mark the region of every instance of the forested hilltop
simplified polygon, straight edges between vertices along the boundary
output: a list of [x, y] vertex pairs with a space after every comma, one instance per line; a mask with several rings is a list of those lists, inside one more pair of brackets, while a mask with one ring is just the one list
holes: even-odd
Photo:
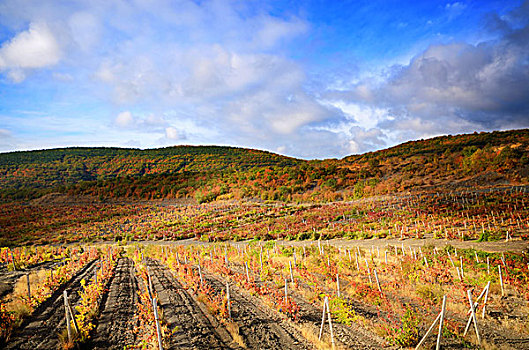
[[291, 201], [331, 201], [407, 191], [450, 189], [529, 183], [529, 129], [522, 130], [437, 137], [432, 139], [408, 142], [388, 149], [344, 158], [306, 161], [263, 151], [231, 147], [209, 146], [180, 146], [147, 150], [112, 148], [69, 148], [0, 154], [0, 196], [3, 201], [32, 199], [54, 192], [76, 195], [92, 195], [102, 200], [112, 198], [143, 199], [149, 200], [185, 198], [203, 202], [225, 199], [253, 199]]

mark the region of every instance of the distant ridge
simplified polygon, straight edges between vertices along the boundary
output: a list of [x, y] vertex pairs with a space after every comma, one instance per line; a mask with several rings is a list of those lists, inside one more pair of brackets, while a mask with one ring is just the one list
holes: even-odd
[[529, 129], [510, 131], [443, 136], [425, 140], [407, 142], [384, 150], [337, 159], [307, 161], [284, 156], [265, 151], [223, 146], [178, 146], [154, 149], [105, 148], [74, 147], [46, 150], [0, 153], [0, 196], [4, 201], [37, 198], [45, 194], [57, 192], [73, 195], [89, 195], [101, 198], [158, 199], [191, 198], [199, 202], [233, 198], [237, 199], [252, 198], [287, 201], [310, 200], [330, 201], [406, 191], [424, 191], [471, 187], [481, 187], [529, 183]]

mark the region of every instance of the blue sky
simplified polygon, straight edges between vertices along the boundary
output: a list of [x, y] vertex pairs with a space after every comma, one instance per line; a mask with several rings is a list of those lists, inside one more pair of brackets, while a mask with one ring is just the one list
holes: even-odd
[[257, 148], [303, 158], [341, 157], [388, 147], [405, 141], [441, 135], [529, 127], [529, 2], [515, 1], [241, 1], [99, 0], [89, 1], [1, 0], [0, 5], [0, 152], [72, 146], [110, 146], [148, 148], [185, 144], [215, 144]]

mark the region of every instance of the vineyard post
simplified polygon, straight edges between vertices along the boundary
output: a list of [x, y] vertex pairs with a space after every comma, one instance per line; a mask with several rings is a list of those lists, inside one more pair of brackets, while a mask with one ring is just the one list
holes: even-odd
[[447, 295], [443, 296], [442, 307], [440, 315], [439, 325], [439, 329], [436, 346], [436, 350], [440, 350], [440, 345], [442, 333], [442, 329], [444, 321], [444, 317], [446, 308], [446, 296]]
[[461, 278], [464, 278], [463, 264], [462, 257], [461, 255], [460, 260], [460, 264]]
[[203, 284], [203, 279], [201, 269], [200, 262], [198, 262], [198, 269], [200, 280], [200, 286], [204, 285]]
[[323, 308], [322, 321], [320, 329], [319, 338], [320, 341], [323, 332], [323, 328], [325, 320], [325, 315], [327, 312], [327, 317], [328, 319], [331, 337], [331, 341], [332, 347], [333, 350], [335, 349], [335, 344], [331, 317], [329, 303], [328, 298], [329, 297], [325, 296]]
[[429, 267], [429, 266], [426, 256], [424, 256], [424, 259], [425, 265], [428, 269]]
[[417, 345], [415, 348], [416, 350], [420, 348], [435, 326], [440, 319], [441, 318], [441, 314], [440, 312], [429, 328], [426, 333], [421, 340]]
[[162, 338], [159, 320], [158, 317], [157, 306], [157, 302], [156, 298], [153, 298], [152, 301], [153, 310], [155, 319], [157, 335], [159, 350], [163, 350], [162, 343]]
[[68, 310], [69, 311], [70, 317], [73, 322], [75, 330], [76, 330], [77, 334], [79, 334], [79, 328], [76, 319], [75, 319], [73, 310], [69, 301], [69, 298], [66, 294], [66, 302]]
[[294, 266], [297, 266], [296, 255], [296, 253], [294, 249], [293, 254]]
[[245, 264], [245, 267], [247, 279], [248, 283], [250, 283], [250, 279], [248, 270], [248, 266], [247, 262], [243, 263]]
[[482, 312], [482, 318], [485, 318], [486, 308], [486, 304], [488, 300], [488, 296], [491, 282], [490, 281], [487, 283], [486, 290], [484, 300], [484, 302]]
[[26, 274], [27, 286], [28, 298], [28, 302], [31, 298], [30, 281], [30, 277], [29, 274], [30, 273]]
[[358, 254], [359, 253], [355, 252], [355, 257], [357, 270], [359, 271], [360, 269], [359, 265], [359, 261], [358, 261], [359, 259]]
[[230, 283], [226, 282], [226, 290], [227, 300], [228, 316], [231, 320], [231, 304], [230, 299], [229, 284]]
[[289, 271], [290, 273], [291, 283], [294, 283], [294, 281], [292, 267], [291, 261], [289, 261]]
[[374, 271], [375, 278], [379, 292], [382, 292], [379, 280], [377, 273], [377, 271], [375, 268]]
[[286, 278], [284, 280], [285, 284], [284, 286], [285, 298], [285, 303], [289, 302], [288, 301], [288, 282]]
[[456, 267], [456, 272], [457, 270], [458, 277], [460, 280], [461, 281], [462, 281], [462, 277], [460, 272], [459, 267]]
[[346, 250], [348, 251], [349, 262], [352, 263], [351, 253], [350, 250]]
[[451, 263], [454, 268], [455, 268], [455, 265], [449, 252], [448, 250], [447, 253], [447, 254]]
[[96, 286], [98, 282], [97, 269], [96, 267], [94, 270], [94, 279]]
[[68, 341], [71, 342], [72, 342], [72, 335], [71, 326], [70, 321], [71, 323], [68, 307], [68, 302], [67, 291], [64, 291], [63, 294], [65, 311], [66, 319], [67, 330], [68, 336]]
[[500, 282], [502, 297], [505, 295], [504, 291], [504, 287], [502, 275], [501, 265], [498, 265], [499, 274]]
[[388, 264], [387, 259], [387, 250], [385, 250], [385, 264], [387, 265]]
[[477, 338], [479, 344], [481, 343], [481, 339], [479, 333], [475, 311], [474, 302], [473, 304], [471, 290], [467, 290], [467, 293], [470, 305], [472, 318], [474, 323], [474, 326]]
[[148, 284], [148, 290], [149, 298], [152, 302], [153, 297], [152, 294], [152, 282], [150, 274], [148, 269], [147, 268]]
[[490, 275], [490, 265], [489, 258], [487, 255], [487, 275]]
[[337, 296], [340, 297], [341, 297], [340, 290], [339, 275], [340, 274], [336, 274], [337, 291]]
[[476, 250], [475, 253], [476, 263], [480, 264], [478, 263], [480, 263]]
[[369, 279], [370, 284], [372, 284], [371, 272], [369, 266], [367, 259], [368, 258], [365, 258], [366, 268], [367, 266], [367, 271]]

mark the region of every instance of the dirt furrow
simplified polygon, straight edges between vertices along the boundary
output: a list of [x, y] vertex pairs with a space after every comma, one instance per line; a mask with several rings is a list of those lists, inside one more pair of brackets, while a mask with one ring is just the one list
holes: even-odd
[[117, 263], [115, 273], [109, 284], [109, 292], [105, 294], [101, 302], [100, 311], [100, 316], [98, 319], [96, 329], [91, 342], [91, 349], [122, 349], [128, 346], [133, 346], [135, 342], [134, 330], [138, 323], [136, 313], [138, 297], [138, 282], [134, 270], [134, 262], [129, 258], [120, 258]]
[[[244, 293], [235, 286], [231, 286], [230, 291], [232, 320], [239, 325], [239, 332], [244, 341], [246, 346], [251, 349], [310, 349], [314, 347], [296, 330], [278, 315], [274, 314], [269, 308], [256, 298], [246, 293]], [[209, 285], [217, 292], [226, 289], [226, 280], [204, 271], [203, 276]]]
[[222, 339], [219, 334], [193, 298], [177, 281], [169, 270], [158, 262], [152, 259], [145, 259], [150, 273], [154, 289], [158, 296], [160, 305], [163, 311], [163, 319], [167, 323], [169, 328], [173, 333], [169, 340], [169, 349], [227, 349], [231, 348], [230, 339]]
[[[349, 349], [379, 349], [389, 347], [384, 339], [353, 323], [349, 326], [339, 323], [333, 322], [333, 330], [335, 338], [339, 346]], [[290, 290], [289, 295], [300, 308], [299, 315], [299, 322], [302, 327], [314, 334], [319, 335], [320, 325], [321, 327], [322, 312], [323, 304], [321, 309], [305, 300], [296, 290]], [[354, 302], [354, 312], [365, 316], [378, 317], [369, 310], [359, 302]], [[238, 273], [245, 273], [244, 269], [241, 265], [232, 263], [231, 269]], [[326, 320], [324, 327], [324, 338], [330, 340], [328, 324]], [[274, 284], [270, 282], [255, 282], [258, 283], [266, 283], [269, 288], [275, 288]], [[309, 285], [304, 285], [305, 289], [309, 289]], [[305, 283], [299, 281], [302, 285]]]
[[59, 334], [65, 326], [65, 317], [63, 291], [67, 290], [72, 305], [76, 304], [79, 299], [78, 292], [81, 286], [80, 282], [83, 278], [88, 279], [93, 273], [96, 263], [96, 259], [81, 269], [77, 274], [53, 293], [51, 297], [40, 305], [29, 318], [15, 334], [11, 342], [7, 345], [6, 349], [56, 349], [60, 347]]

